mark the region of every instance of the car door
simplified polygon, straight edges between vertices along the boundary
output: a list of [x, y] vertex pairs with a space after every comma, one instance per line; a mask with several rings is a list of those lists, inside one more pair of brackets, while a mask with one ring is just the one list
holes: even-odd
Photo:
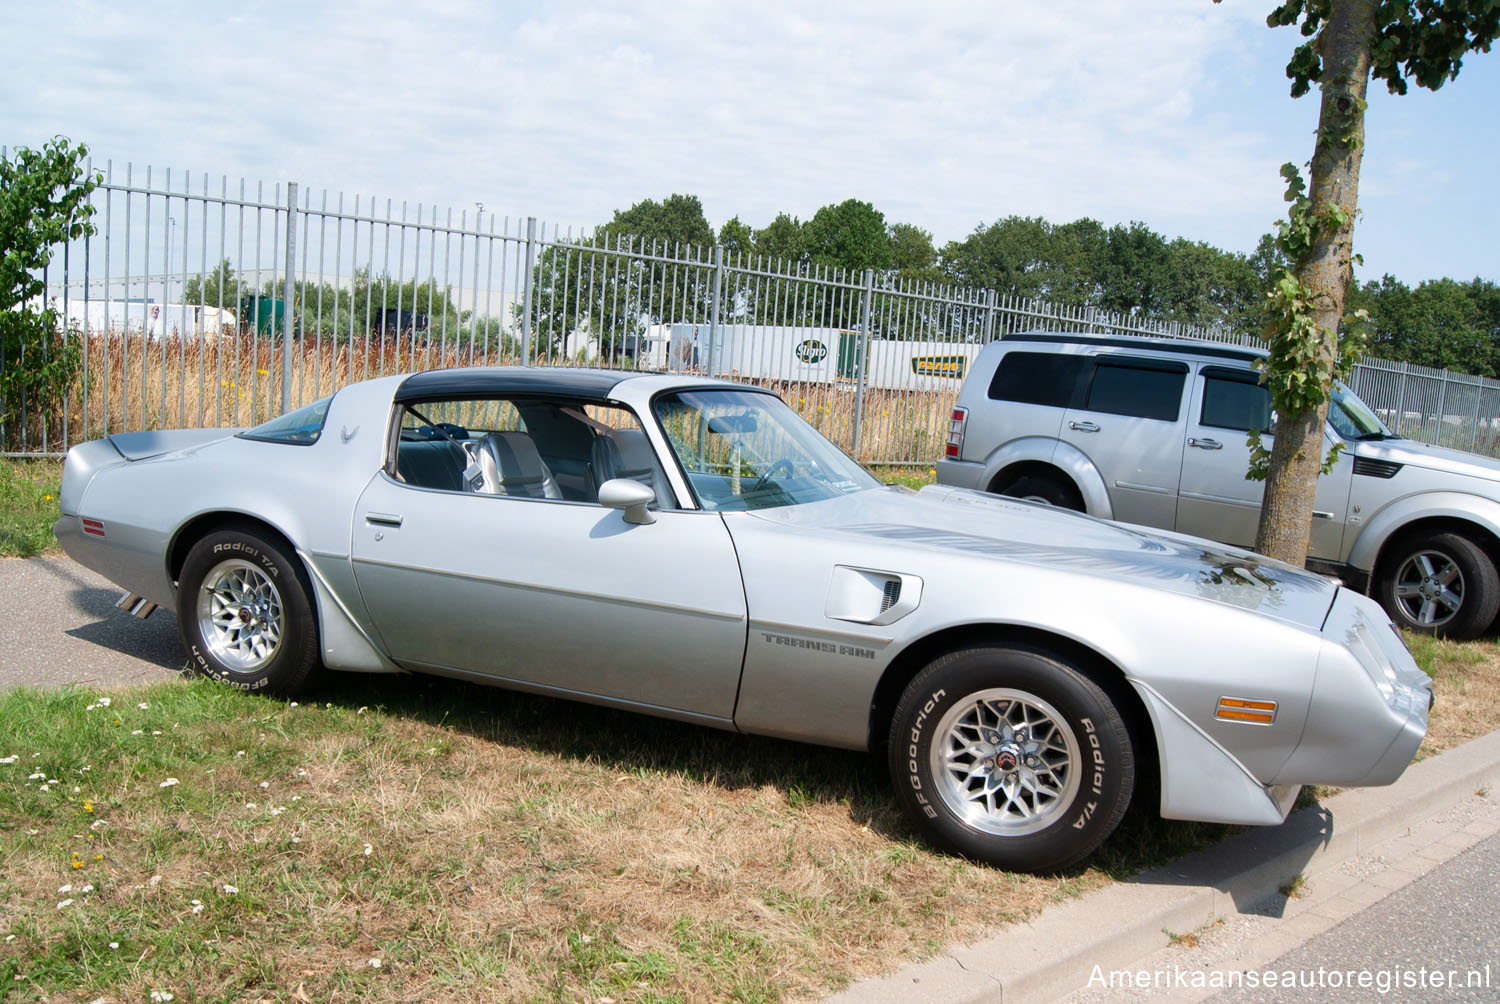
[[1101, 355], [1077, 392], [1076, 404], [1065, 413], [1058, 439], [1082, 452], [1100, 473], [1110, 494], [1114, 519], [1166, 529], [1173, 526], [1182, 453], [1184, 419], [1182, 401], [1189, 367], [1183, 362], [1142, 357]]
[[368, 612], [392, 658], [403, 665], [634, 703], [695, 717], [731, 720], [746, 640], [746, 605], [735, 550], [720, 516], [700, 511], [653, 511], [654, 523], [627, 524], [621, 511], [590, 503], [433, 489], [405, 483], [382, 471], [367, 486], [355, 508], [351, 547], [356, 578]]
[[[1253, 428], [1269, 429], [1273, 423], [1270, 396], [1254, 371], [1237, 367], [1204, 365], [1196, 376], [1190, 406], [1177, 509], [1177, 531], [1251, 549], [1256, 537], [1264, 484], [1245, 477], [1249, 464], [1248, 431]], [[1347, 517], [1353, 458], [1341, 453], [1333, 470], [1318, 479], [1309, 555], [1338, 561]], [[1325, 432], [1325, 456], [1335, 440]], [[1264, 434], [1262, 441], [1269, 450], [1272, 437]]]

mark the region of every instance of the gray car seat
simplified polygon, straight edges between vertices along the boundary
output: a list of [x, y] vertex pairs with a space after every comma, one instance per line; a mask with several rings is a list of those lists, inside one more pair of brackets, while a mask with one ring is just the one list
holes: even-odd
[[651, 488], [661, 502], [662, 490], [656, 475], [657, 471], [654, 452], [644, 432], [638, 429], [611, 429], [606, 433], [597, 435], [591, 445], [592, 465], [598, 485], [615, 478], [633, 479]]
[[552, 473], [540, 456], [535, 445], [527, 434], [520, 432], [494, 432], [482, 437], [478, 445], [478, 460], [484, 475], [483, 492], [531, 498], [562, 499], [562, 494], [553, 478]]

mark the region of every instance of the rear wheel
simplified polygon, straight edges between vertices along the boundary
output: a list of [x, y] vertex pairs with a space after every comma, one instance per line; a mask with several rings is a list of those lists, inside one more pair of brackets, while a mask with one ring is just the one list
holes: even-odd
[[1410, 630], [1441, 635], [1460, 640], [1472, 639], [1486, 630], [1500, 608], [1500, 576], [1488, 555], [1472, 541], [1453, 532], [1421, 534], [1402, 542], [1384, 564], [1385, 571], [1377, 585], [1377, 597], [1396, 625]]
[[1085, 508], [1082, 498], [1074, 487], [1054, 477], [1045, 475], [1027, 475], [1018, 479], [1000, 493], [1006, 496], [1043, 503], [1061, 508], [1084, 512]]
[[310, 686], [320, 666], [316, 626], [309, 597], [311, 592], [302, 568], [278, 546], [249, 531], [223, 530], [209, 533], [188, 552], [179, 580], [178, 613], [180, 631], [194, 669], [211, 679], [247, 690], [263, 690], [282, 695], [298, 694]]
[[1093, 852], [1120, 822], [1134, 787], [1134, 754], [1125, 722], [1104, 690], [1083, 674], [1039, 649], [986, 647], [959, 651], [939, 658], [917, 675], [900, 700], [892, 722], [889, 746], [890, 768], [899, 797], [916, 822], [934, 842], [972, 858], [1018, 871], [1051, 871], [1073, 865]]

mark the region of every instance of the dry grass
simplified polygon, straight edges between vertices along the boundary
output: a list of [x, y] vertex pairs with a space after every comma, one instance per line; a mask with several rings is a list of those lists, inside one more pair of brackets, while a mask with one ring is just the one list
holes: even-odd
[[[115, 432], [187, 427], [235, 427], [255, 424], [275, 415], [281, 396], [283, 357], [280, 342], [246, 335], [212, 340], [91, 335], [84, 346], [85, 368], [66, 404], [69, 440], [77, 442]], [[294, 348], [291, 400], [308, 402], [352, 382], [388, 374], [454, 366], [516, 364], [520, 359], [493, 344], [434, 343], [410, 338], [388, 339], [358, 337], [304, 339]], [[886, 463], [932, 464], [944, 440], [955, 388], [947, 392], [864, 390], [859, 458]], [[845, 449], [854, 450], [853, 419], [859, 394], [852, 384], [815, 384], [750, 380], [775, 390], [813, 425]], [[46, 421], [46, 443], [42, 442], [43, 424], [32, 415], [27, 422], [27, 445], [61, 451], [61, 409]], [[562, 361], [542, 359], [540, 365]]]
[[1418, 756], [1433, 755], [1500, 728], [1500, 659], [1500, 646], [1493, 636], [1470, 642], [1458, 642], [1407, 633], [1406, 641], [1418, 663], [1433, 677], [1436, 700], [1430, 716], [1428, 732]]
[[[881, 765], [867, 756], [750, 737], [447, 681], [335, 675], [319, 696], [299, 706], [244, 695], [200, 681], [119, 692], [105, 708], [90, 691], [0, 695], [0, 984], [19, 999], [136, 1001], [162, 990], [181, 1000], [554, 1001], [777, 1001], [818, 997], [859, 978], [990, 933], [998, 926], [1221, 837], [1226, 828], [1157, 820], [1147, 791], [1089, 867], [1051, 878], [1009, 874], [934, 852], [914, 838], [897, 810]], [[1500, 650], [1492, 641], [1462, 645], [1416, 638], [1412, 647], [1435, 677], [1439, 693], [1426, 752], [1499, 727]]]

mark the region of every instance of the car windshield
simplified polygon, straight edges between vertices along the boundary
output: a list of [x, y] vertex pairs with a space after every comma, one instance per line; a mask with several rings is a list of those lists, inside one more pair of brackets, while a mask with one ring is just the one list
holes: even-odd
[[1348, 440], [1376, 440], [1401, 438], [1389, 430], [1369, 407], [1349, 388], [1341, 382], [1336, 382], [1332, 390], [1328, 419], [1338, 434]]
[[702, 508], [709, 510], [742, 510], [778, 507], [816, 501], [877, 487], [879, 483], [772, 394], [734, 390], [707, 390], [670, 393], [657, 399], [654, 411]]

